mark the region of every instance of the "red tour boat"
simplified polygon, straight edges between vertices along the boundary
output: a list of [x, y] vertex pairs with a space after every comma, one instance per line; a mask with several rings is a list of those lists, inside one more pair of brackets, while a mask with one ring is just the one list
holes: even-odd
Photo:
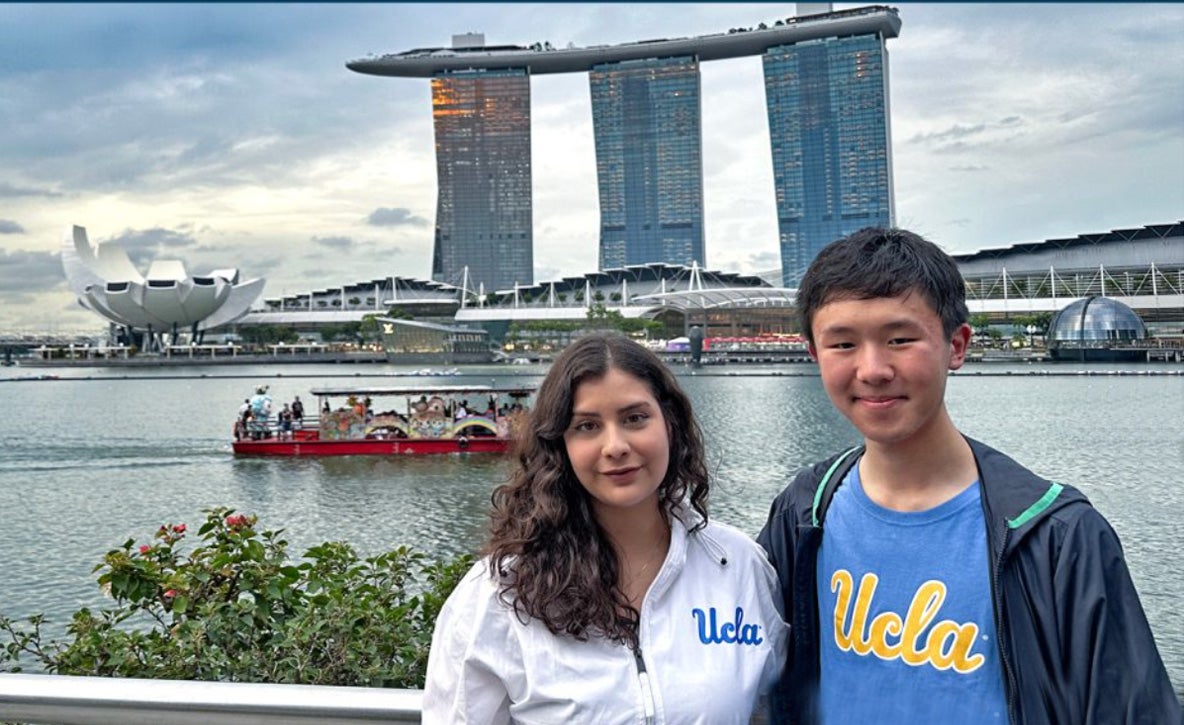
[[527, 411], [535, 387], [445, 386], [320, 388], [310, 391], [317, 400], [317, 409], [308, 411], [303, 421], [283, 422], [274, 414], [235, 421], [233, 448], [235, 454], [285, 456], [396, 455], [418, 455], [452, 453], [503, 453], [508, 451]]

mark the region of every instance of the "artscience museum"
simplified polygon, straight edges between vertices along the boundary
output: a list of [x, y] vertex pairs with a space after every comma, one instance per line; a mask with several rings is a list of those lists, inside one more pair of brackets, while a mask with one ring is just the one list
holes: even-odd
[[232, 322], [242, 317], [263, 291], [265, 279], [258, 278], [240, 282], [238, 269], [216, 269], [204, 275], [190, 275], [181, 260], [153, 260], [146, 274], [141, 274], [122, 247], [110, 242], [91, 245], [85, 228], [74, 225], [66, 232], [61, 251], [61, 259], [68, 284], [82, 306], [95, 312], [119, 328], [117, 337], [146, 351], [158, 350], [167, 344], [177, 344], [180, 336], [187, 336], [190, 342], [200, 343], [204, 331]]

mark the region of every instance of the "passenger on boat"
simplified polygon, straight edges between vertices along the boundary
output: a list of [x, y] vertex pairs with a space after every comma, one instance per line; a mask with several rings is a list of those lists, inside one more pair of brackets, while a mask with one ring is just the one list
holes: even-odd
[[272, 399], [268, 394], [269, 387], [264, 385], [256, 388], [256, 393], [250, 400], [250, 408], [252, 416], [250, 427], [253, 439], [259, 439], [271, 436], [269, 422], [273, 403]]
[[279, 433], [280, 440], [289, 440], [292, 436], [293, 415], [289, 406], [286, 402], [278, 415]]
[[303, 424], [304, 410], [303, 404], [298, 395], [296, 395], [292, 404], [291, 403], [291, 408], [293, 427], [296, 429], [301, 429]]
[[235, 440], [241, 440], [247, 437], [248, 433], [248, 426], [251, 419], [250, 399], [244, 399], [243, 405], [239, 409], [234, 428], [234, 434]]
[[788, 628], [777, 608], [776, 575], [760, 548], [741, 531], [707, 518], [709, 482], [701, 434], [689, 401], [670, 371], [654, 354], [624, 336], [602, 333], [579, 339], [559, 354], [539, 389], [533, 415], [528, 416], [509, 482], [495, 489], [486, 557], [472, 568], [443, 606], [433, 636], [423, 700], [423, 722], [702, 722], [746, 724], [783, 665]]
[[362, 401], [351, 395], [347, 399], [347, 407], [351, 409], [360, 417], [364, 417], [366, 408]]

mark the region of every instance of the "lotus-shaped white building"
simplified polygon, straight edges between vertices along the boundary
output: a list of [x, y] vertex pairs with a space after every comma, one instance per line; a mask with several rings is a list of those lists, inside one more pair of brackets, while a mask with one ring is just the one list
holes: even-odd
[[259, 278], [239, 283], [239, 271], [233, 268], [215, 270], [206, 275], [190, 276], [180, 260], [153, 260], [146, 275], [141, 275], [123, 248], [110, 242], [91, 246], [84, 227], [74, 225], [66, 232], [61, 253], [63, 267], [70, 287], [82, 306], [131, 331], [147, 332], [144, 349], [158, 345], [165, 334], [172, 334], [174, 344], [179, 331], [187, 330], [195, 342], [203, 331], [229, 323], [245, 315], [263, 290], [265, 279]]

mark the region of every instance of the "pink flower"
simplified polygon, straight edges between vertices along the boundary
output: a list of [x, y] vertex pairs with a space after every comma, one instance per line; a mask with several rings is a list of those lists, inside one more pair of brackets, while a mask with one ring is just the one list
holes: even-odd
[[176, 589], [169, 589], [163, 593], [163, 596], [170, 599], [176, 597], [177, 593]]
[[180, 523], [173, 526], [173, 531], [178, 534], [186, 532], [186, 526], [184, 523]]
[[245, 516], [241, 514], [227, 516], [225, 521], [227, 525], [232, 528], [238, 528], [247, 524], [247, 520]]
[[151, 545], [144, 544], [139, 547], [139, 551], [141, 555], [147, 555], [152, 549]]

